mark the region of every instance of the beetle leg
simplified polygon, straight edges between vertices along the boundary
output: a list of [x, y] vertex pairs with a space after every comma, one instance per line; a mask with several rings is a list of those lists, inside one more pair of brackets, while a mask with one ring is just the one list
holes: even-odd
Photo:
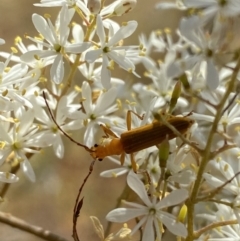
[[120, 157], [120, 161], [121, 165], [123, 165], [125, 160], [125, 152], [123, 152]]
[[139, 119], [143, 120], [144, 116], [144, 113], [142, 116], [131, 110], [128, 110], [127, 115], [126, 121], [127, 125], [127, 129], [130, 130], [131, 130], [131, 125], [132, 119], [131, 114], [132, 114], [136, 115]]
[[182, 117], [187, 117], [192, 115], [193, 113], [193, 111], [190, 111], [189, 113]]
[[132, 152], [130, 155], [131, 159], [131, 163], [133, 171], [136, 173], [137, 173], [137, 165], [134, 159], [134, 155]]
[[116, 138], [120, 138], [112, 131], [110, 130], [112, 129], [110, 129], [105, 126], [101, 124], [100, 125], [100, 126], [103, 130], [106, 136], [107, 139], [109, 136]]

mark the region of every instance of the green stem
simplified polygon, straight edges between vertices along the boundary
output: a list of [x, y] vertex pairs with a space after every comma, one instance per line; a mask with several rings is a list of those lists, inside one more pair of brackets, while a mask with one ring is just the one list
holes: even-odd
[[217, 111], [214, 121], [212, 125], [212, 128], [207, 141], [205, 148], [204, 155], [202, 158], [201, 164], [199, 168], [196, 180], [193, 187], [192, 193], [188, 201], [187, 200], [188, 212], [188, 235], [186, 239], [186, 241], [192, 241], [194, 238], [193, 224], [194, 218], [194, 204], [195, 204], [199, 188], [201, 184], [202, 178], [202, 176], [204, 172], [211, 155], [211, 147], [216, 129], [217, 131], [218, 124], [222, 116], [222, 111], [227, 100], [230, 94], [233, 90], [234, 86], [240, 66], [240, 58], [239, 58], [232, 76], [227, 89], [221, 101], [218, 105], [216, 109]]
[[[62, 96], [66, 93], [69, 87], [71, 86], [72, 80], [75, 74], [77, 69], [80, 64], [79, 59], [80, 61], [81, 54], [77, 54], [74, 62], [71, 68], [71, 70], [67, 79], [67, 84], [62, 92]], [[90, 41], [89, 40], [90, 34], [91, 34], [94, 29], [94, 28], [96, 24], [96, 17], [94, 17], [93, 21], [91, 23], [88, 27], [86, 31], [85, 37], [84, 38], [84, 42]], [[81, 64], [83, 64], [82, 62]]]

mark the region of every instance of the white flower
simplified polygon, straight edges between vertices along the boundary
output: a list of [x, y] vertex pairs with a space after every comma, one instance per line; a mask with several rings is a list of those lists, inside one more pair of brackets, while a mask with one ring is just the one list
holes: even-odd
[[201, 20], [204, 25], [208, 23], [212, 20], [216, 22], [217, 21], [221, 22], [224, 18], [229, 17], [234, 17], [240, 14], [240, 1], [238, 0], [225, 0], [227, 1], [211, 0], [198, 1], [194, 0], [175, 0], [175, 2], [162, 2], [157, 4], [156, 7], [159, 9], [169, 9], [176, 8], [181, 10], [192, 9], [196, 9], [200, 10], [201, 15], [200, 13]]
[[29, 51], [21, 56], [21, 60], [27, 62], [31, 62], [36, 60], [34, 59], [46, 58], [52, 60], [52, 66], [50, 70], [50, 74], [53, 81], [57, 84], [61, 83], [63, 79], [64, 75], [64, 54], [67, 53], [74, 54], [81, 53], [90, 47], [92, 43], [80, 43], [72, 44], [66, 43], [70, 32], [69, 28], [69, 24], [72, 18], [74, 13], [74, 9], [69, 9], [64, 5], [60, 11], [59, 18], [56, 24], [55, 29], [49, 18], [47, 21], [41, 16], [37, 14], [33, 14], [32, 19], [35, 27], [47, 42], [29, 37], [28, 38], [37, 43], [42, 45], [48, 49], [44, 50], [35, 50]]
[[[81, 88], [82, 96], [82, 106], [78, 104], [69, 106], [69, 108], [65, 108], [64, 111], [65, 115], [72, 119], [76, 120], [75, 126], [79, 126], [79, 122], [81, 127], [86, 126], [84, 137], [84, 143], [88, 146], [93, 146], [96, 142], [94, 141], [96, 133], [100, 129], [99, 124], [105, 123], [109, 123], [112, 117], [107, 116], [113, 113], [118, 109], [117, 104], [113, 103], [117, 96], [117, 89], [112, 87], [108, 91], [104, 92], [100, 92], [98, 97], [95, 103], [92, 99], [92, 90], [89, 84], [85, 80], [82, 85], [82, 90]], [[81, 109], [79, 112], [79, 108]]]
[[[228, 206], [223, 204], [218, 204], [216, 201], [211, 207], [211, 208], [205, 204], [203, 205], [206, 207], [203, 211], [202, 208], [200, 214], [197, 214], [197, 219], [199, 219], [199, 217], [204, 219], [204, 222], [208, 221], [209, 223], [210, 224], [218, 222], [235, 220], [236, 218], [231, 207]], [[207, 235], [208, 235], [208, 241], [239, 241], [240, 239], [240, 226], [239, 224], [235, 224], [233, 225], [222, 225], [221, 228], [212, 229]], [[201, 241], [205, 240], [206, 235], [201, 235], [201, 237], [197, 240]], [[226, 199], [224, 200], [220, 200], [223, 201], [227, 201]], [[217, 212], [216, 210], [217, 207]]]
[[111, 59], [124, 69], [134, 73], [135, 67], [131, 60], [126, 56], [128, 51], [133, 48], [130, 46], [115, 46], [118, 42], [130, 36], [135, 30], [137, 26], [137, 21], [130, 21], [124, 26], [123, 26], [107, 41], [101, 16], [97, 14], [97, 34], [99, 38], [100, 42], [100, 46], [98, 46], [98, 49], [88, 51], [85, 56], [86, 61], [91, 62], [95, 62], [102, 54], [102, 62], [101, 79], [103, 86], [107, 89], [109, 89], [111, 85], [110, 84], [111, 73], [109, 69], [112, 69], [109, 59]]
[[187, 8], [184, 4], [182, 0], [175, 0], [175, 2], [161, 2], [156, 5], [156, 8], [159, 9], [175, 9], [186, 10]]
[[[55, 124], [52, 119], [48, 110], [47, 109], [47, 113], [40, 105], [41, 104], [46, 105], [42, 97], [41, 100], [42, 103], [33, 100], [35, 104], [34, 105], [34, 109], [35, 117], [41, 124], [41, 138], [42, 144], [43, 142], [45, 146], [49, 146], [52, 145], [56, 156], [59, 158], [63, 158], [64, 154], [64, 145], [62, 141], [62, 133]], [[48, 98], [47, 102], [56, 121], [61, 128], [66, 132], [70, 130], [74, 130], [76, 128], [74, 127], [73, 127], [71, 122], [66, 121], [67, 117], [64, 113], [63, 109], [65, 109], [69, 104], [71, 100], [75, 97], [76, 93], [72, 93], [67, 96], [63, 96], [59, 99], [57, 100], [48, 95], [49, 98]], [[77, 127], [79, 130], [82, 126], [81, 125]], [[55, 110], [54, 112], [52, 111]]]
[[20, 179], [14, 174], [13, 174], [5, 172], [0, 172], [0, 182], [9, 183], [13, 183], [18, 181]]
[[88, 8], [87, 4], [87, 0], [41, 0], [41, 3], [38, 3], [34, 4], [35, 6], [42, 7], [57, 7], [66, 6], [70, 9], [77, 10], [74, 8], [78, 7], [79, 9], [79, 10], [83, 12], [86, 18], [85, 20], [88, 19], [90, 19], [91, 14], [92, 14], [90, 10]]
[[43, 7], [54, 7], [67, 5], [69, 7], [74, 7], [77, 3], [81, 1], [82, 0], [41, 0], [40, 2], [42, 3], [37, 3], [33, 4], [36, 6]]
[[15, 124], [11, 129], [7, 126], [0, 125], [0, 130], [1, 134], [0, 141], [1, 145], [0, 154], [0, 166], [13, 151], [15, 157], [19, 162], [22, 170], [27, 177], [33, 182], [35, 181], [35, 175], [30, 163], [26, 154], [29, 153], [36, 153], [40, 152], [37, 149], [41, 146], [40, 143], [41, 143], [38, 132], [38, 127], [33, 124], [34, 117], [32, 110], [26, 111], [19, 121], [19, 124]]
[[174, 63], [169, 65], [167, 72], [169, 77], [173, 77], [180, 76], [185, 70], [189, 70], [193, 77], [192, 82], [198, 82], [200, 78], [204, 78], [208, 87], [212, 90], [216, 89], [219, 84], [219, 77], [217, 68], [214, 62], [214, 56], [217, 48], [216, 44], [211, 37], [207, 36], [200, 27], [200, 18], [195, 16], [192, 17], [187, 19], [187, 18], [182, 19], [180, 25], [180, 31], [183, 37], [188, 41], [190, 41], [191, 46], [194, 53], [193, 55], [174, 61]]
[[238, 0], [228, 0], [224, 1], [214, 0], [206, 0], [202, 1], [188, 0], [183, 0], [184, 4], [189, 8], [197, 8], [201, 9], [201, 14], [202, 20], [206, 23], [216, 17], [218, 18], [218, 21], [221, 21], [221, 18], [226, 17], [232, 17], [237, 15], [240, 14], [240, 1]]
[[[12, 53], [0, 52], [0, 56], [10, 60], [18, 63], [22, 63], [26, 64], [32, 68], [38, 71], [51, 64], [52, 64], [52, 59], [47, 58], [43, 59], [34, 59], [34, 61], [25, 63], [25, 62], [21, 60], [20, 56], [18, 56]], [[16, 37], [14, 42], [15, 42], [16, 47], [17, 47], [21, 54], [24, 54], [30, 51], [37, 50], [43, 51], [43, 45], [38, 43], [35, 44], [37, 45], [32, 44], [27, 46], [23, 43], [22, 38], [18, 36], [19, 37]]]
[[87, 6], [91, 13], [96, 14], [98, 14], [101, 8], [101, 1], [99, 0], [88, 0], [88, 2]]
[[135, 8], [137, 1], [135, 0], [122, 0], [115, 6], [114, 10], [114, 14], [117, 14], [115, 15], [120, 16], [127, 13], [133, 9], [134, 8]]
[[[154, 96], [158, 97], [156, 102], [155, 107], [156, 110], [163, 106], [168, 102], [170, 101], [172, 95], [172, 91], [174, 87], [173, 83], [173, 79], [170, 77], [168, 77], [167, 72], [169, 65], [172, 61], [171, 54], [169, 55], [167, 54], [165, 58], [165, 62], [164, 63], [156, 64], [151, 58], [147, 57], [142, 58], [142, 62], [145, 67], [147, 71], [145, 74], [148, 77], [152, 80], [153, 84], [147, 86], [141, 83], [137, 83], [133, 88], [138, 94], [140, 98], [145, 109], [149, 106], [145, 104], [147, 99], [152, 98]], [[183, 98], [179, 97], [177, 104], [177, 106], [181, 106], [184, 107], [188, 105], [187, 101]]]
[[[147, 39], [146, 35], [142, 34], [140, 34], [138, 38], [139, 38], [140, 49], [139, 56], [149, 56], [151, 52], [153, 45], [153, 41], [154, 41], [156, 37], [155, 36], [155, 32], [151, 32], [150, 37]], [[165, 43], [163, 46], [159, 46], [161, 49], [161, 47], [165, 47]]]
[[102, 241], [122, 241], [127, 240], [129, 241], [129, 235], [131, 232], [131, 230], [124, 224], [123, 226], [118, 232], [109, 234], [107, 237], [105, 237], [104, 232], [104, 231], [103, 227], [98, 218], [94, 216], [90, 216], [90, 218], [92, 222], [94, 229], [96, 233], [100, 239]]
[[[101, 172], [100, 175], [102, 177], [111, 178], [115, 178], [122, 175], [127, 174], [133, 171], [132, 169], [131, 156], [127, 154], [126, 153], [124, 162], [122, 166], [112, 169]], [[136, 162], [137, 166], [141, 166], [143, 163], [145, 161], [147, 152], [145, 151], [141, 151], [134, 155], [134, 161]], [[107, 159], [118, 165], [120, 165], [120, 163], [119, 156], [109, 156]]]
[[154, 241], [156, 237], [154, 237], [154, 233], [156, 232], [158, 240], [161, 240], [162, 231], [160, 227], [159, 222], [166, 226], [167, 229], [174, 234], [180, 236], [185, 237], [187, 236], [187, 232], [186, 228], [183, 223], [177, 221], [175, 216], [162, 210], [163, 209], [170, 206], [173, 206], [182, 202], [188, 197], [188, 192], [183, 189], [176, 190], [172, 192], [166, 197], [159, 201], [157, 197], [153, 196], [149, 197], [143, 184], [135, 173], [129, 173], [127, 178], [127, 182], [130, 188], [140, 197], [144, 204], [145, 205], [135, 203], [127, 202], [123, 202], [132, 207], [133, 208], [118, 208], [108, 213], [106, 217], [108, 221], [115, 222], [125, 222], [129, 220], [138, 217], [142, 217], [138, 223], [132, 231], [132, 235], [134, 233], [146, 222], [143, 233], [142, 241]]
[[[234, 93], [231, 93], [228, 99], [225, 103], [224, 108], [228, 107], [221, 117], [221, 118], [218, 123], [218, 130], [220, 133], [224, 133], [228, 135], [229, 137], [229, 141], [233, 142], [238, 146], [240, 146], [240, 134], [239, 129], [240, 117], [240, 101], [238, 100], [231, 104], [230, 108], [228, 106], [234, 95]], [[225, 87], [218, 87], [215, 92], [209, 91], [203, 91], [201, 94], [202, 97], [207, 100], [211, 103], [215, 105], [219, 103], [221, 97], [224, 95], [225, 91]], [[206, 103], [205, 102], [205, 107], [206, 107], [209, 114], [196, 113], [192, 113], [191, 117], [196, 120], [199, 121], [203, 121], [212, 123], [214, 121], [214, 117], [216, 114], [217, 110], [211, 106]], [[216, 139], [217, 142], [220, 139]]]
[[[240, 169], [240, 164], [239, 157], [234, 154], [235, 153], [239, 154], [239, 149], [237, 148], [235, 149], [229, 150], [225, 152], [226, 157], [228, 162], [225, 161], [221, 159], [222, 158], [218, 156], [217, 161], [213, 160], [209, 162], [208, 166], [208, 170], [210, 169], [213, 174], [205, 173], [204, 172], [203, 176], [209, 185], [216, 188], [224, 184], [229, 180], [234, 177], [234, 176]], [[232, 208], [234, 213], [236, 216], [240, 226], [240, 217], [239, 213], [240, 209], [239, 207], [240, 199], [240, 192], [239, 188], [240, 182], [240, 177], [238, 174], [232, 181], [226, 184], [223, 188], [226, 192], [233, 194], [233, 197], [226, 197], [228, 198], [228, 202], [233, 204]], [[223, 193], [220, 198], [224, 198]]]
[[4, 39], [1, 39], [0, 37], [0, 45], [6, 44], [5, 43]]
[[[196, 178], [196, 169], [194, 169], [198, 164], [195, 157], [195, 153], [189, 145], [185, 144], [185, 145], [180, 141], [176, 138], [177, 139], [171, 140], [169, 142], [170, 146], [170, 150], [169, 151], [171, 154], [168, 159], [167, 164], [167, 168], [171, 174], [168, 178], [168, 182], [173, 183], [177, 183], [181, 187], [187, 187], [192, 185]], [[191, 129], [191, 136], [194, 133]]]
[[100, 74], [101, 70], [101, 66], [97, 67], [96, 68], [95, 63], [89, 63], [91, 64], [86, 63], [79, 66], [79, 69], [81, 73], [86, 79], [89, 83], [93, 83], [92, 82], [96, 85], [98, 85], [102, 86], [100, 80], [101, 80], [101, 76]]
[[[0, 81], [1, 105], [1, 109], [2, 111], [6, 110], [10, 111], [9, 107], [13, 105], [17, 102], [21, 103], [21, 105], [26, 105], [29, 109], [33, 107], [30, 101], [23, 96], [21, 92], [22, 91], [17, 90], [22, 82], [28, 82], [31, 78], [31, 80], [35, 79], [30, 75], [28, 75], [28, 66], [24, 64], [17, 64], [13, 66], [6, 72], [5, 70], [8, 66], [7, 67], [9, 60], [8, 58], [5, 63], [1, 62], [0, 63], [0, 75], [1, 83]], [[37, 73], [36, 76], [40, 76]], [[12, 101], [13, 99], [15, 102]]]
[[153, 184], [153, 185], [157, 186], [160, 177], [161, 171], [159, 161], [159, 150], [156, 152], [150, 153], [149, 156], [146, 161], [147, 165], [146, 170], [149, 174], [150, 177]]

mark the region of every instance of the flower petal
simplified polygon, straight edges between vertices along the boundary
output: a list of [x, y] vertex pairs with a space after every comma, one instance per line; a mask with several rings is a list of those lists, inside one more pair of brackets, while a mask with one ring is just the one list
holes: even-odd
[[147, 206], [151, 206], [153, 204], [150, 201], [145, 188], [143, 184], [136, 174], [132, 172], [130, 172], [127, 178], [127, 182], [129, 186], [142, 200]]
[[35, 182], [36, 179], [35, 174], [31, 165], [29, 161], [25, 158], [24, 161], [23, 160], [20, 164], [21, 168], [24, 173], [29, 179], [31, 182]]
[[135, 21], [129, 21], [127, 24], [127, 25], [121, 27], [114, 35], [109, 41], [108, 44], [108, 46], [112, 46], [118, 43], [119, 41], [124, 39], [130, 36], [136, 29], [138, 25], [139, 24]]
[[64, 146], [61, 138], [59, 134], [55, 139], [53, 146], [54, 151], [57, 157], [59, 158], [63, 158], [64, 152]]
[[97, 58], [99, 58], [102, 52], [102, 49], [99, 49], [95, 50], [91, 50], [87, 52], [85, 56], [85, 60], [90, 63], [91, 63], [95, 62]]
[[80, 43], [72, 44], [68, 46], [65, 46], [65, 51], [69, 53], [75, 53], [75, 54], [84, 52], [86, 50], [91, 47], [92, 44], [89, 42], [83, 42], [85, 43]]
[[101, 172], [100, 175], [102, 177], [110, 178], [117, 177], [121, 175], [123, 175], [128, 172], [128, 169], [124, 167], [119, 167], [121, 168], [117, 168]]
[[108, 68], [108, 61], [109, 63], [107, 56], [103, 55], [103, 60], [101, 72], [101, 82], [104, 88], [109, 89], [111, 86], [110, 82], [111, 80], [111, 72]]
[[62, 82], [64, 75], [64, 64], [63, 59], [61, 54], [59, 54], [55, 59], [50, 71], [50, 74], [52, 79], [56, 84], [60, 84]]
[[149, 216], [147, 220], [146, 224], [144, 228], [143, 234], [142, 241], [146, 241], [155, 240], [154, 236], [153, 221], [153, 216]]
[[9, 183], [13, 183], [18, 181], [20, 179], [14, 174], [2, 172], [0, 172], [0, 182]]
[[110, 106], [111, 106], [116, 99], [117, 95], [117, 90], [116, 88], [112, 88], [110, 89], [106, 92], [102, 94], [99, 98], [97, 102], [97, 107], [96, 105], [95, 111], [100, 115], [102, 114], [100, 113], [104, 111]]
[[185, 237], [187, 236], [187, 230], [184, 224], [180, 222], [177, 222], [175, 216], [172, 215], [168, 213], [161, 211], [160, 219], [162, 222], [167, 228], [170, 232], [178, 236]]
[[103, 24], [102, 19], [100, 15], [97, 15], [97, 27], [96, 31], [100, 41], [102, 48], [105, 44], [105, 34]]
[[214, 59], [210, 58], [208, 59], [207, 60], [206, 78], [206, 82], [208, 83], [206, 83], [211, 90], [215, 90], [218, 87], [219, 83], [219, 77], [218, 72], [215, 65], [214, 66], [213, 60]]
[[52, 33], [52, 31], [47, 22], [43, 17], [37, 14], [33, 14], [32, 16], [32, 20], [34, 25], [37, 30], [49, 43], [54, 44], [56, 42], [54, 37]]
[[164, 197], [161, 201], [158, 202], [157, 207], [158, 208], [160, 209], [171, 206], [178, 204], [182, 202], [188, 198], [188, 191], [184, 189], [179, 189], [171, 192], [168, 196]]
[[125, 222], [136, 217], [141, 216], [147, 213], [146, 212], [146, 211], [142, 209], [136, 209], [122, 208], [118, 208], [109, 212], [106, 217], [107, 220], [113, 222], [117, 222], [117, 223], [121, 222]]

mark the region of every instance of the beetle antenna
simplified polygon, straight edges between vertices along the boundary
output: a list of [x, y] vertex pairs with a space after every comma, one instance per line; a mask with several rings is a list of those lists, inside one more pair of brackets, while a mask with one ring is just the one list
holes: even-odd
[[59, 125], [54, 117], [52, 112], [47, 101], [45, 92], [43, 90], [43, 97], [45, 101], [47, 108], [53, 121], [56, 125], [58, 128], [63, 134], [64, 135], [73, 142], [79, 146], [83, 147], [86, 151], [91, 152], [92, 152], [92, 150], [86, 146], [80, 143], [75, 140], [60, 127], [60, 125]]

